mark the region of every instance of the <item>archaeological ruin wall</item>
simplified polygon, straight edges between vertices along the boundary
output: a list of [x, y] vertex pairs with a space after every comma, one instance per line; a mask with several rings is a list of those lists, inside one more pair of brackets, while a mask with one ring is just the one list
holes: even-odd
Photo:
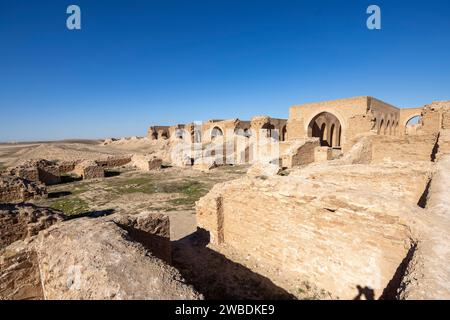
[[[414, 166], [400, 166], [369, 167], [362, 165], [355, 170], [350, 166], [337, 167], [316, 172], [312, 171], [301, 179], [294, 176], [282, 177], [276, 176], [268, 179], [248, 178], [216, 185], [211, 192], [197, 203], [197, 224], [209, 232], [211, 241], [219, 249], [224, 245], [232, 247], [246, 257], [259, 262], [260, 269], [254, 271], [262, 274], [281, 285], [290, 286], [294, 279], [302, 279], [329, 293], [334, 298], [352, 299], [359, 294], [358, 288], [371, 288], [374, 298], [380, 298], [414, 244], [415, 239], [408, 226], [410, 217], [419, 214], [417, 204], [430, 178], [430, 168], [422, 165]], [[289, 290], [294, 293], [300, 284], [292, 285]], [[332, 179], [338, 171], [340, 179]], [[379, 175], [386, 168], [387, 173]]]

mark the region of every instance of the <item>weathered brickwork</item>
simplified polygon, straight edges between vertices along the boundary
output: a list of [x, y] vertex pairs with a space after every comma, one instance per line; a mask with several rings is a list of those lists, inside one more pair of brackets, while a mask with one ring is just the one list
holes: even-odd
[[5, 249], [0, 249], [0, 300], [40, 300], [44, 299], [44, 294], [42, 289], [37, 256], [36, 252], [20, 241]]
[[105, 168], [111, 168], [124, 166], [132, 161], [132, 156], [130, 155], [126, 155], [124, 156], [110, 156], [104, 159], [102, 159], [96, 160], [97, 165], [98, 165]]
[[372, 145], [372, 162], [381, 162], [386, 160], [397, 161], [432, 161], [435, 156], [437, 140], [437, 134], [432, 134], [430, 135], [417, 135], [407, 136], [400, 138], [396, 137], [376, 136], [370, 137]]
[[61, 181], [60, 176], [60, 169], [56, 162], [49, 161], [42, 159], [38, 160], [33, 160], [27, 161], [17, 166], [8, 169], [7, 172], [8, 175], [16, 176], [26, 180], [44, 183], [44, 184], [49, 185], [56, 184]]
[[125, 215], [119, 216], [113, 220], [129, 232], [132, 238], [145, 246], [152, 254], [168, 263], [171, 263], [172, 257], [172, 251], [170, 239], [170, 224], [169, 217], [161, 214], [141, 213], [143, 214], [131, 215]]
[[85, 160], [75, 166], [75, 168], [74, 173], [84, 179], [88, 179], [103, 178], [104, 176], [104, 171], [103, 167], [99, 166], [95, 161], [87, 160]]
[[[302, 168], [300, 176], [276, 177], [265, 179], [246, 178], [216, 185], [211, 192], [197, 203], [197, 219], [199, 227], [208, 230], [213, 244], [230, 246], [257, 261], [273, 272], [264, 274], [274, 281], [281, 277], [306, 280], [329, 292], [335, 297], [351, 299], [358, 295], [358, 287], [373, 289], [375, 299], [380, 297], [413, 244], [414, 237], [408, 228], [408, 216], [414, 216], [418, 209], [416, 204], [429, 179], [429, 167], [421, 164], [412, 168], [407, 166], [385, 165], [378, 167], [360, 165], [356, 171], [350, 166], [338, 166], [321, 171], [313, 166], [308, 176]], [[332, 179], [331, 173], [338, 172], [341, 179]], [[392, 184], [383, 183], [392, 177]], [[379, 177], [385, 168], [388, 172]], [[392, 193], [399, 196], [392, 200]], [[412, 175], [417, 181], [411, 183]], [[328, 179], [324, 176], [328, 171]]]
[[0, 249], [5, 247], [18, 240], [23, 240], [35, 235], [40, 231], [45, 229], [57, 222], [63, 220], [63, 215], [58, 211], [47, 208], [41, 208], [31, 204], [24, 204], [14, 205], [0, 204]]
[[48, 196], [45, 185], [36, 182], [23, 179], [18, 177], [12, 176], [0, 176], [0, 203], [15, 203], [24, 202], [31, 199], [35, 199]]

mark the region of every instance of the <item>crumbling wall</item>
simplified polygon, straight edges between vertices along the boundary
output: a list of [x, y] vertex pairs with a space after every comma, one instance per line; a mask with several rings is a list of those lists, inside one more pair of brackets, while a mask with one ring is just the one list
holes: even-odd
[[84, 160], [75, 166], [74, 173], [84, 179], [88, 179], [103, 178], [104, 176], [104, 171], [103, 167], [99, 166], [95, 161], [89, 160]]
[[343, 164], [369, 164], [372, 160], [372, 142], [369, 136], [361, 136], [355, 141], [357, 141], [348, 152], [345, 153], [342, 158], [337, 161]]
[[38, 256], [43, 291], [46, 299], [103, 300], [138, 300], [143, 299], [156, 300], [201, 299], [201, 295], [185, 282], [178, 271], [160, 259], [150, 254], [148, 250], [140, 243], [133, 241], [132, 234], [107, 217], [98, 219], [84, 218], [71, 220], [55, 225], [39, 234], [32, 244]]
[[0, 300], [40, 300], [44, 299], [44, 294], [42, 289], [37, 256], [35, 251], [29, 248], [25, 243], [19, 241], [8, 247], [0, 250]]
[[2, 249], [16, 241], [29, 238], [59, 221], [63, 221], [63, 215], [58, 211], [47, 208], [43, 208], [30, 204], [22, 204], [18, 205], [6, 204], [0, 204], [0, 249]]
[[155, 256], [163, 260], [168, 263], [171, 263], [172, 257], [172, 252], [170, 238], [170, 224], [169, 217], [161, 214], [141, 213], [143, 214], [129, 215], [121, 215], [114, 219], [117, 224], [129, 232], [134, 241], [139, 242]]
[[47, 196], [47, 193], [45, 185], [13, 176], [0, 176], [0, 203], [12, 203], [23, 202], [28, 200]]
[[162, 163], [162, 159], [158, 158], [154, 156], [144, 155], [134, 154], [136, 155], [133, 155], [131, 160], [131, 164], [141, 170], [145, 171], [149, 171], [161, 169]]
[[357, 115], [353, 116], [348, 119], [348, 126], [345, 135], [346, 137], [345, 142], [342, 147], [345, 152], [346, 152], [352, 148], [358, 137], [362, 134], [366, 134], [370, 132], [374, 129], [374, 117], [372, 113], [366, 113], [368, 114]]
[[375, 136], [370, 136], [372, 147], [372, 162], [381, 162], [386, 160], [397, 161], [429, 161], [433, 160], [437, 141], [437, 134], [431, 134], [429, 135], [419, 135], [399, 137]]
[[449, 217], [450, 203], [449, 193], [450, 187], [450, 155], [446, 154], [441, 157], [436, 166], [436, 171], [431, 182], [426, 207], [426, 214], [422, 215], [420, 220], [415, 222], [415, 226], [421, 233], [417, 246], [410, 259], [397, 291], [397, 299], [425, 300], [450, 299], [450, 293], [450, 252], [447, 247], [450, 242], [450, 221]]
[[332, 149], [329, 147], [323, 147], [319, 146], [314, 149], [314, 161], [320, 163], [326, 162], [333, 159]]
[[131, 162], [132, 160], [132, 155], [121, 155], [117, 156], [108, 156], [107, 158], [103, 159], [96, 160], [97, 165], [106, 168], [120, 167], [125, 165]]
[[76, 165], [83, 161], [81, 160], [68, 160], [64, 161], [61, 161], [58, 163], [60, 175], [70, 172], [74, 170], [75, 170]]
[[45, 183], [43, 184], [50, 185], [60, 183], [60, 169], [55, 162], [44, 160], [46, 159], [41, 159], [37, 160], [32, 160], [26, 161], [18, 165], [7, 170], [7, 174], [19, 177], [26, 180]]
[[281, 166], [287, 168], [291, 168], [295, 166], [299, 166], [308, 164], [314, 162], [314, 149], [319, 146], [320, 146], [320, 142], [318, 138], [311, 138], [307, 139], [295, 140], [287, 142], [280, 142], [280, 153], [281, 155], [280, 160]]
[[424, 134], [435, 134], [440, 131], [441, 125], [441, 115], [438, 109], [432, 104], [428, 105], [426, 105], [423, 109], [422, 116], [421, 114], [422, 125], [419, 129], [419, 133]]
[[450, 130], [450, 107], [444, 110], [443, 109], [442, 118], [442, 129], [448, 130], [449, 128]]
[[445, 129], [447, 130], [441, 130], [439, 134], [438, 144], [437, 149], [438, 153], [436, 157], [439, 160], [443, 155], [450, 154], [450, 129]]
[[[335, 298], [354, 299], [363, 290], [370, 292], [375, 299], [381, 296], [414, 243], [408, 224], [411, 218], [420, 214], [417, 202], [428, 181], [428, 172], [419, 173], [423, 167], [421, 163], [412, 169], [407, 166], [393, 165], [386, 175], [380, 177], [380, 173], [387, 165], [379, 167], [359, 165], [359, 173], [353, 171], [352, 166], [336, 166], [331, 168], [328, 182], [312, 172], [307, 176], [276, 176], [264, 179], [246, 178], [217, 185], [208, 194], [197, 202], [197, 217], [198, 225], [209, 232], [212, 243], [220, 249], [221, 245], [231, 246], [245, 257], [257, 261], [262, 267], [255, 271], [260, 272], [276, 283], [283, 283], [280, 278], [287, 278], [286, 283], [292, 283], [292, 287], [286, 289], [293, 293], [298, 292], [298, 281], [306, 281], [329, 292]], [[411, 186], [410, 178], [414, 174], [420, 182]], [[331, 173], [342, 178], [337, 181], [332, 180]], [[365, 174], [364, 167], [373, 168]], [[391, 181], [386, 186], [385, 181]]]

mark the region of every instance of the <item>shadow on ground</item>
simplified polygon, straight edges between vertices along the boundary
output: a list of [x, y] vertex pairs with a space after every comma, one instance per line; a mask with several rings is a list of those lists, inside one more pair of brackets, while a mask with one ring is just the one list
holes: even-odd
[[269, 279], [256, 273], [245, 267], [228, 259], [223, 255], [206, 247], [209, 242], [209, 234], [203, 230], [198, 230], [190, 235], [177, 241], [172, 241], [173, 255], [173, 264], [180, 272], [189, 284], [193, 285], [196, 290], [204, 295], [206, 299], [212, 300], [227, 299], [247, 299], [256, 300], [261, 299], [282, 300], [291, 300], [296, 298], [284, 289], [277, 286]]
[[111, 177], [115, 177], [120, 175], [121, 173], [120, 171], [106, 170], [105, 170], [104, 174], [105, 178]]
[[75, 215], [66, 216], [66, 220], [71, 220], [85, 217], [92, 218], [97, 218], [110, 215], [114, 213], [116, 211], [113, 209], [106, 209], [108, 210], [95, 211], [91, 211]]

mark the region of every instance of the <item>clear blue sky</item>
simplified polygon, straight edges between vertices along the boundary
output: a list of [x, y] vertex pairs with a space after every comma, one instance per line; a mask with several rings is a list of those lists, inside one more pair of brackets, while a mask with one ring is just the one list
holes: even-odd
[[[76, 138], [98, 138], [112, 136], [143, 135], [150, 124], [174, 124], [214, 118], [234, 118], [247, 119], [260, 114], [287, 118], [289, 106], [307, 102], [363, 95], [371, 95], [400, 107], [416, 107], [435, 100], [450, 99], [450, 0], [409, 1], [313, 0], [308, 1], [220, 0], [102, 1], [98, 0], [48, 1], [0, 0], [0, 141]], [[82, 13], [82, 31], [69, 31], [66, 27], [66, 7], [71, 4], [80, 5]], [[382, 31], [371, 31], [366, 28], [366, 8], [371, 4], [378, 4], [382, 10]]]

